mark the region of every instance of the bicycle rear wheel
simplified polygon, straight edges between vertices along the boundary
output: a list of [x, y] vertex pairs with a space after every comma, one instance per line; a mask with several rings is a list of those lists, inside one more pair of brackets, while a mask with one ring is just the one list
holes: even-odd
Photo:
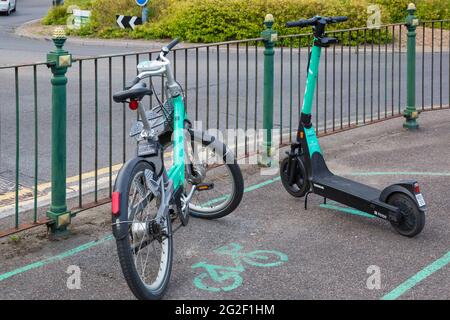
[[[234, 157], [230, 160], [230, 154], [226, 154], [228, 149], [223, 143], [217, 141], [214, 143], [193, 139], [191, 143], [191, 148], [187, 151], [192, 162], [192, 167], [194, 172], [200, 179], [202, 184], [212, 186], [212, 188], [204, 191], [196, 191], [190, 202], [189, 208], [191, 216], [207, 219], [215, 219], [223, 217], [234, 211], [240, 203], [243, 197], [244, 185], [242, 174], [239, 166]], [[188, 194], [193, 185], [187, 180], [185, 187]]]
[[128, 232], [127, 236], [116, 241], [120, 264], [125, 278], [130, 289], [138, 299], [147, 300], [161, 299], [167, 287], [171, 273], [173, 240], [171, 234], [171, 222], [168, 214], [158, 221], [157, 214], [161, 201], [160, 197], [155, 197], [147, 187], [146, 176], [153, 176], [153, 167], [146, 161], [141, 161], [136, 164], [127, 180], [123, 185], [124, 190], [116, 190], [127, 194], [128, 221], [120, 222], [128, 225]]

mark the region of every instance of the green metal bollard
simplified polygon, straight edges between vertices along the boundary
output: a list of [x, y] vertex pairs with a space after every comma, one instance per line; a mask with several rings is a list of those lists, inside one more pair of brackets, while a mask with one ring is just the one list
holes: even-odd
[[264, 78], [263, 123], [263, 127], [264, 133], [263, 138], [262, 149], [258, 159], [258, 162], [260, 166], [270, 167], [272, 163], [272, 138], [273, 122], [274, 88], [274, 46], [277, 39], [277, 32], [272, 29], [274, 22], [272, 14], [266, 15], [264, 23], [267, 28], [260, 34], [264, 40], [265, 49], [264, 54]]
[[406, 120], [403, 125], [404, 128], [411, 129], [418, 129], [419, 127], [417, 120], [419, 113], [416, 109], [415, 104], [416, 85], [415, 81], [416, 75], [416, 29], [419, 23], [419, 21], [415, 15], [416, 7], [414, 3], [410, 3], [407, 10], [409, 14], [406, 20], [406, 25], [408, 30], [407, 47], [407, 106], [403, 114]]
[[72, 56], [62, 48], [66, 40], [65, 33], [63, 28], [56, 28], [53, 37], [53, 41], [57, 49], [47, 54], [47, 65], [51, 70], [53, 77], [51, 80], [52, 86], [52, 151], [51, 206], [49, 211], [47, 211], [47, 216], [52, 222], [50, 226], [52, 233], [58, 233], [65, 232], [67, 227], [70, 223], [71, 219], [70, 213], [67, 209], [66, 196], [66, 130], [67, 112], [66, 89], [67, 79], [65, 75], [68, 69], [72, 64]]

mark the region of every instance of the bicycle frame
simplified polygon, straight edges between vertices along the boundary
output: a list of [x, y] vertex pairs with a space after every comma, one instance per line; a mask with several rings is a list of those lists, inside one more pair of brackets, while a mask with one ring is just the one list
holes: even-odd
[[173, 165], [170, 169], [168, 175], [169, 179], [173, 181], [174, 189], [176, 190], [181, 187], [184, 182], [185, 178], [185, 155], [184, 145], [185, 141], [184, 132], [185, 127], [184, 125], [186, 118], [185, 106], [181, 94], [173, 99], [174, 107], [174, 138], [173, 145], [174, 143], [173, 160]]
[[[141, 80], [154, 76], [166, 76], [167, 80], [166, 85], [168, 99], [172, 100], [174, 107], [174, 112], [173, 161], [173, 165], [169, 171], [168, 177], [173, 183], [174, 191], [177, 191], [182, 185], [185, 179], [184, 135], [185, 123], [187, 119], [181, 88], [174, 78], [170, 62], [161, 52], [159, 59], [160, 60], [159, 69], [145, 70], [149, 62], [144, 62], [139, 64], [138, 69], [143, 69], [144, 71], [137, 76]], [[151, 128], [146, 116], [143, 106], [139, 103], [138, 111], [147, 134], [151, 134]]]
[[[184, 134], [187, 117], [181, 87], [175, 80], [172, 71], [170, 61], [161, 53], [157, 61], [147, 61], [141, 62], [138, 66], [139, 74], [135, 82], [135, 85], [147, 78], [155, 76], [165, 76], [167, 79], [165, 86], [168, 99], [172, 101], [174, 108], [173, 135], [173, 164], [168, 173], [164, 167], [162, 150], [156, 150], [149, 155], [140, 155], [138, 151], [138, 157], [128, 161], [123, 167], [123, 174], [118, 177], [116, 184], [121, 184], [120, 178], [131, 175], [131, 170], [137, 162], [145, 160], [154, 164], [155, 176], [146, 176], [147, 185], [149, 190], [147, 195], [143, 195], [143, 200], [135, 205], [131, 213], [138, 209], [147, 205], [148, 197], [151, 193], [156, 197], [160, 197], [161, 203], [155, 219], [161, 222], [168, 212], [170, 207], [173, 202], [183, 211], [189, 204], [191, 198], [196, 190], [195, 184], [186, 197], [183, 193], [183, 186], [185, 179], [185, 136]], [[142, 138], [146, 139], [146, 145], [154, 149], [150, 142], [158, 140], [153, 131], [147, 118], [144, 107], [139, 100], [137, 111], [143, 124], [143, 128], [140, 134]], [[113, 224], [117, 227], [114, 232], [116, 238], [120, 238], [126, 235], [126, 229], [120, 227], [120, 223], [129, 223], [128, 214], [128, 208], [121, 206], [126, 203], [125, 197], [128, 195], [120, 195], [120, 211], [124, 214]]]

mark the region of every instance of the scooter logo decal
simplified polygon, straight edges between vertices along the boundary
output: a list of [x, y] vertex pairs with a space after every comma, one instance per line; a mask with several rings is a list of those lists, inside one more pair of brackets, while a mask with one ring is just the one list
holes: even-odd
[[316, 152], [321, 153], [321, 151], [320, 146], [314, 129], [312, 126], [309, 128], [305, 128], [305, 133], [308, 146], [310, 154], [310, 156]]
[[381, 218], [386, 219], [387, 219], [387, 216], [380, 213], [376, 211], [374, 211], [374, 215], [375, 215]]

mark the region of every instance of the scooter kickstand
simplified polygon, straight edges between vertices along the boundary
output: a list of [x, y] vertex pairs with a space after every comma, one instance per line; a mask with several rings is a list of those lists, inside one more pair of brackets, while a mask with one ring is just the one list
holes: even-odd
[[306, 211], [307, 209], [307, 207], [308, 197], [311, 192], [312, 191], [308, 191], [305, 196], [305, 200], [304, 207]]
[[323, 204], [325, 204], [326, 206], [327, 202], [327, 198], [325, 197], [323, 198], [324, 200]]

